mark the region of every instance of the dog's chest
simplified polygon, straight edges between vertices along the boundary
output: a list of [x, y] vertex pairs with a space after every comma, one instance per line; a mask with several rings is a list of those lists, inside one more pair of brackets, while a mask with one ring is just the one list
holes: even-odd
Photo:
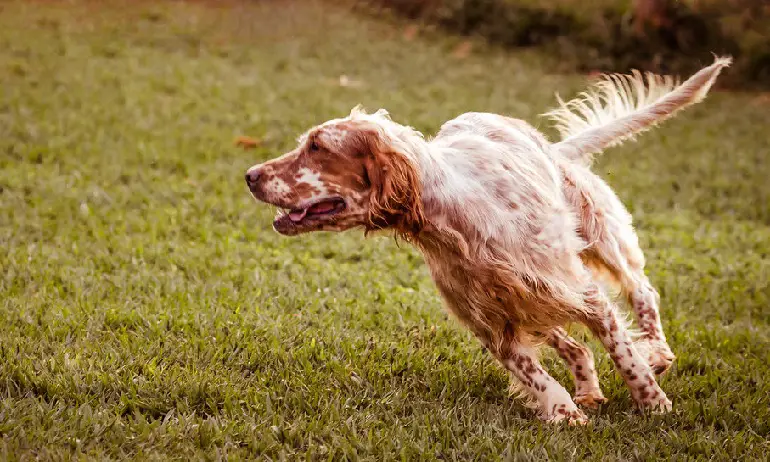
[[436, 253], [426, 251], [425, 256], [433, 279], [448, 309], [460, 320], [474, 331], [498, 330], [511, 323], [519, 326], [539, 325], [540, 321], [536, 320], [538, 311], [525, 296], [529, 289], [521, 279], [512, 271], [511, 267], [498, 262], [494, 263], [471, 260], [450, 252]]

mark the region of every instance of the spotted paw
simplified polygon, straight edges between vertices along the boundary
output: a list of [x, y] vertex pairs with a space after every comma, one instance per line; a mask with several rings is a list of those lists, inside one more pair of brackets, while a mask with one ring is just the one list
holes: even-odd
[[664, 395], [666, 394], [661, 394], [653, 399], [649, 399], [642, 402], [637, 402], [637, 405], [640, 410], [650, 412], [654, 414], [664, 414], [672, 411], [672, 402]]
[[657, 375], [661, 375], [669, 369], [675, 359], [675, 355], [673, 354], [665, 340], [655, 339], [643, 338], [635, 341], [634, 346], [637, 350], [647, 361], [653, 372]]
[[606, 403], [607, 400], [602, 393], [601, 390], [593, 390], [588, 392], [582, 392], [575, 395], [573, 399], [575, 403], [581, 406], [592, 409], [596, 409], [602, 404]]
[[579, 409], [573, 405], [573, 409], [568, 409], [566, 405], [561, 405], [555, 407], [549, 414], [540, 417], [548, 423], [557, 423], [566, 422], [571, 426], [580, 425], [584, 425], [588, 423], [588, 417]]
[[588, 424], [588, 419], [586, 415], [581, 411], [578, 408], [564, 415], [559, 415], [549, 421], [555, 423], [566, 422], [571, 426], [584, 425]]

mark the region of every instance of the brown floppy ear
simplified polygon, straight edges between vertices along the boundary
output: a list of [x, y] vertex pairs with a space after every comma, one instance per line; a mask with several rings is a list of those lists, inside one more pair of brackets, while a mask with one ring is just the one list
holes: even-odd
[[422, 231], [425, 221], [421, 197], [421, 186], [416, 165], [404, 154], [395, 149], [383, 135], [374, 130], [367, 130], [362, 133], [366, 144], [364, 165], [371, 186], [366, 231], [393, 228], [400, 237], [410, 240]]

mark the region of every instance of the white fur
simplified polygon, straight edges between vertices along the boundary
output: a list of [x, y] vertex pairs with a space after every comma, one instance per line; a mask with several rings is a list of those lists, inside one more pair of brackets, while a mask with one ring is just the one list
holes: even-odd
[[268, 182], [265, 187], [271, 191], [277, 197], [284, 197], [288, 195], [291, 191], [291, 187], [287, 183], [281, 179], [277, 177], [272, 177]]
[[618, 144], [670, 117], [678, 111], [703, 100], [722, 69], [730, 65], [732, 60], [728, 57], [716, 58], [713, 64], [703, 69], [680, 85], [671, 77], [658, 76], [650, 73], [643, 75], [635, 70], [631, 75], [607, 74], [593, 88], [565, 104], [557, 95], [560, 107], [544, 114], [554, 120], [563, 140], [554, 147], [569, 158], [590, 163], [592, 154], [598, 153], [606, 147]]
[[311, 195], [305, 198], [305, 201], [310, 202], [325, 198], [329, 196], [329, 192], [326, 183], [322, 181], [320, 173], [305, 167], [304, 167], [297, 170], [296, 185], [305, 184], [310, 185], [314, 191]]

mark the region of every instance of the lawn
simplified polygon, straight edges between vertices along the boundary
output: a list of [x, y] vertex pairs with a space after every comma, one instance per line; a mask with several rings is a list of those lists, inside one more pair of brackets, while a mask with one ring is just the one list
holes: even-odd
[[[591, 426], [572, 428], [543, 424], [507, 394], [507, 376], [445, 311], [418, 253], [383, 236], [364, 239], [361, 232], [282, 238], [271, 230], [272, 209], [254, 203], [242, 179], [246, 168], [292, 147], [297, 134], [316, 123], [347, 113], [354, 104], [389, 108], [395, 119], [431, 134], [447, 119], [472, 109], [523, 117], [554, 134], [537, 115], [554, 105], [554, 91], [570, 97], [587, 84], [587, 76], [555, 74], [553, 61], [533, 50], [504, 52], [475, 43], [470, 52], [454, 38], [412, 33], [405, 25], [356, 15], [312, 1], [195, 2], [0, 2], [0, 354], [0, 457], [7, 459], [125, 458], [420, 459], [534, 460], [767, 459], [770, 448], [770, 146], [768, 131], [770, 103], [758, 95], [719, 92], [638, 142], [607, 151], [596, 166], [632, 211], [649, 260], [648, 273], [662, 294], [664, 326], [678, 361], [661, 382], [675, 408], [666, 416], [636, 415], [627, 390], [596, 342], [592, 342], [608, 404], [591, 416]], [[571, 390], [569, 372], [548, 352], [543, 363]], [[258, 137], [261, 146], [248, 152], [233, 146], [237, 135]]]

